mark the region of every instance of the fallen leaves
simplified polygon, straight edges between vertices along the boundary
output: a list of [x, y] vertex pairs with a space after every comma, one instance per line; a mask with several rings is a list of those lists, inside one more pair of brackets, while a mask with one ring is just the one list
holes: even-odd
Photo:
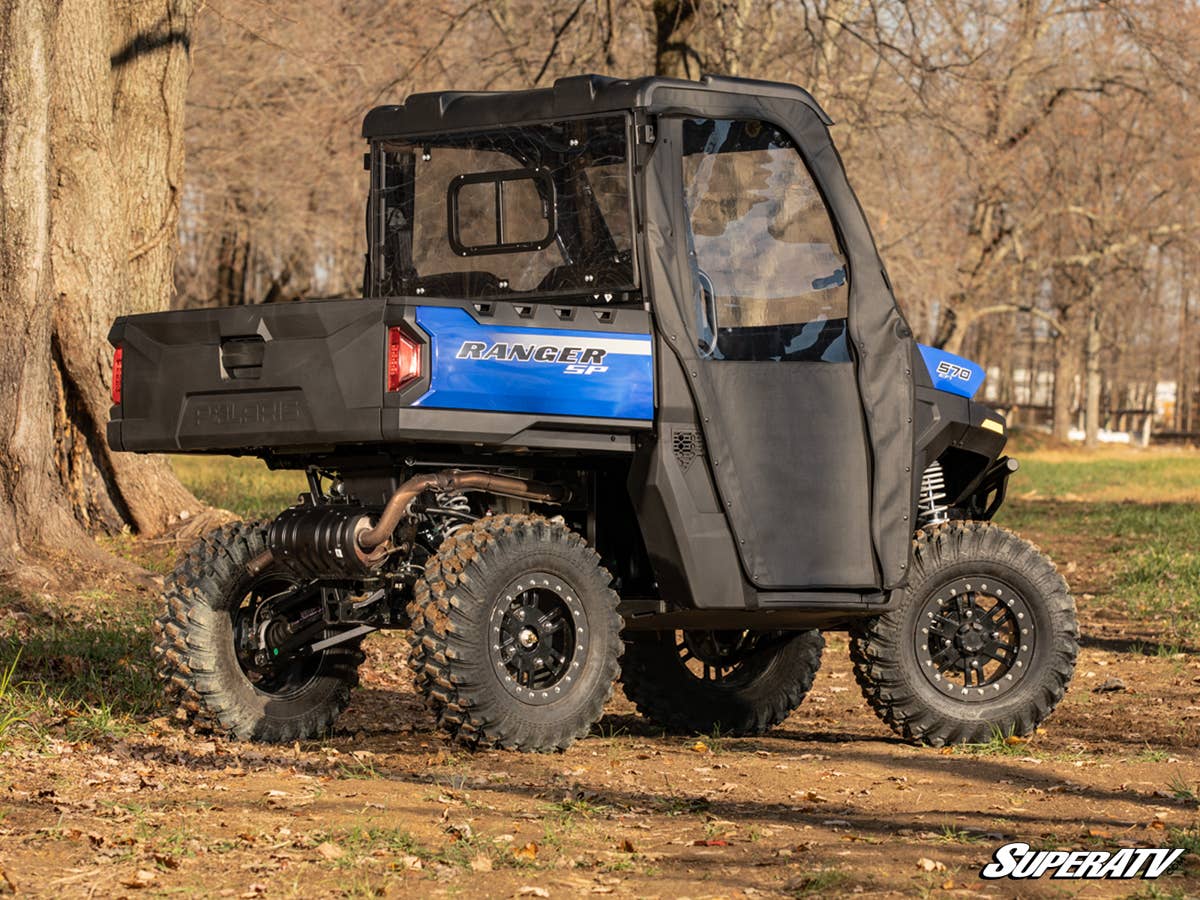
[[345, 850], [336, 844], [329, 841], [325, 841], [317, 845], [316, 852], [325, 859], [331, 861], [339, 860], [345, 856]]
[[539, 850], [539, 845], [532, 841], [519, 848], [515, 848], [512, 852], [513, 857], [518, 861], [531, 862], [536, 861]]
[[157, 879], [157, 874], [151, 870], [139, 869], [134, 874], [123, 879], [119, 882], [124, 886], [134, 889], [142, 889], [150, 887]]

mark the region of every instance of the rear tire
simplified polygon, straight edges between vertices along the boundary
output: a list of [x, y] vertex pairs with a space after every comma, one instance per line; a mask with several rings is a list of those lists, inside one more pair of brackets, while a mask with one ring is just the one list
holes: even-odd
[[162, 612], [153, 624], [156, 668], [170, 705], [199, 730], [227, 734], [242, 740], [286, 742], [324, 737], [349, 700], [350, 691], [358, 682], [358, 667], [365, 657], [355, 642], [328, 648], [306, 660], [280, 666], [274, 671], [249, 671], [239, 653], [239, 623], [248, 606], [295, 584], [295, 580], [273, 565], [255, 577], [246, 572], [247, 563], [265, 550], [266, 522], [228, 524], [206, 535], [189, 549], [165, 581]]
[[709, 734], [718, 731], [735, 735], [760, 735], [781, 722], [805, 699], [819, 668], [824, 641], [819, 631], [811, 630], [791, 635], [777, 635], [772, 643], [751, 651], [731, 666], [698, 663], [693, 654], [699, 634], [665, 632], [644, 640], [628, 641], [622, 664], [622, 686], [627, 697], [646, 718], [673, 732]]
[[1079, 646], [1074, 599], [1050, 560], [1019, 536], [988, 522], [960, 521], [921, 530], [914, 540], [909, 587], [896, 610], [856, 623], [851, 629], [851, 652], [856, 678], [875, 713], [905, 739], [934, 745], [985, 742], [995, 735], [1030, 735], [1060, 702], [1072, 677]]
[[609, 574], [582, 538], [560, 522], [530, 515], [490, 516], [458, 529], [439, 549], [416, 586], [409, 612], [412, 622], [410, 662], [417, 686], [444, 731], [462, 743], [538, 752], [561, 750], [591, 731], [611, 694], [619, 666], [621, 619]]

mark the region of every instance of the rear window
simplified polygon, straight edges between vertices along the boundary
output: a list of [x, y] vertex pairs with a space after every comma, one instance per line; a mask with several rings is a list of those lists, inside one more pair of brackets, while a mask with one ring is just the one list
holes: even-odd
[[371, 286], [374, 294], [466, 298], [524, 295], [614, 302], [635, 288], [625, 117], [613, 116], [379, 143], [374, 150], [376, 204]]

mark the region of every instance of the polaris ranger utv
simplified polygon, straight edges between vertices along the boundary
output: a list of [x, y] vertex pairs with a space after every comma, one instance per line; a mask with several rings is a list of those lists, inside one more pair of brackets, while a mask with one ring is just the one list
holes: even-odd
[[758, 733], [782, 721], [811, 688], [827, 630], [849, 630], [855, 674], [872, 709], [904, 738], [936, 745], [1032, 732], [1065, 694], [1078, 648], [1073, 598], [1050, 562], [1025, 540], [989, 523], [1018, 464], [1004, 455], [1005, 420], [972, 399], [984, 376], [974, 363], [914, 343], [815, 99], [795, 86], [729, 78], [620, 80], [586, 75], [520, 93], [423, 93], [367, 114], [368, 248], [362, 298], [141, 315], [117, 319], [110, 445], [117, 450], [255, 455], [274, 467], [305, 469], [309, 490], [271, 521], [224, 526], [194, 545], [167, 580], [154, 651], [170, 697], [199, 725], [246, 739], [293, 741], [327, 733], [356, 683], [363, 636], [378, 629], [407, 630], [416, 684], [448, 734], [467, 743], [537, 751], [563, 748], [590, 731], [618, 679], [636, 708], [661, 726], [695, 732]]

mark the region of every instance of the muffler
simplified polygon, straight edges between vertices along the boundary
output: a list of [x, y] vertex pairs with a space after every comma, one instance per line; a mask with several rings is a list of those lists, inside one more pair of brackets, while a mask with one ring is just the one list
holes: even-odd
[[570, 494], [566, 487], [478, 471], [443, 470], [410, 478], [395, 491], [373, 524], [368, 509], [353, 505], [304, 503], [286, 509], [272, 521], [267, 534], [267, 550], [247, 563], [247, 570], [254, 577], [276, 561], [302, 577], [367, 577], [380, 567], [387, 555], [390, 538], [401, 521], [410, 514], [413, 501], [425, 491], [450, 492], [480, 491], [543, 503], [557, 504], [569, 500]]

